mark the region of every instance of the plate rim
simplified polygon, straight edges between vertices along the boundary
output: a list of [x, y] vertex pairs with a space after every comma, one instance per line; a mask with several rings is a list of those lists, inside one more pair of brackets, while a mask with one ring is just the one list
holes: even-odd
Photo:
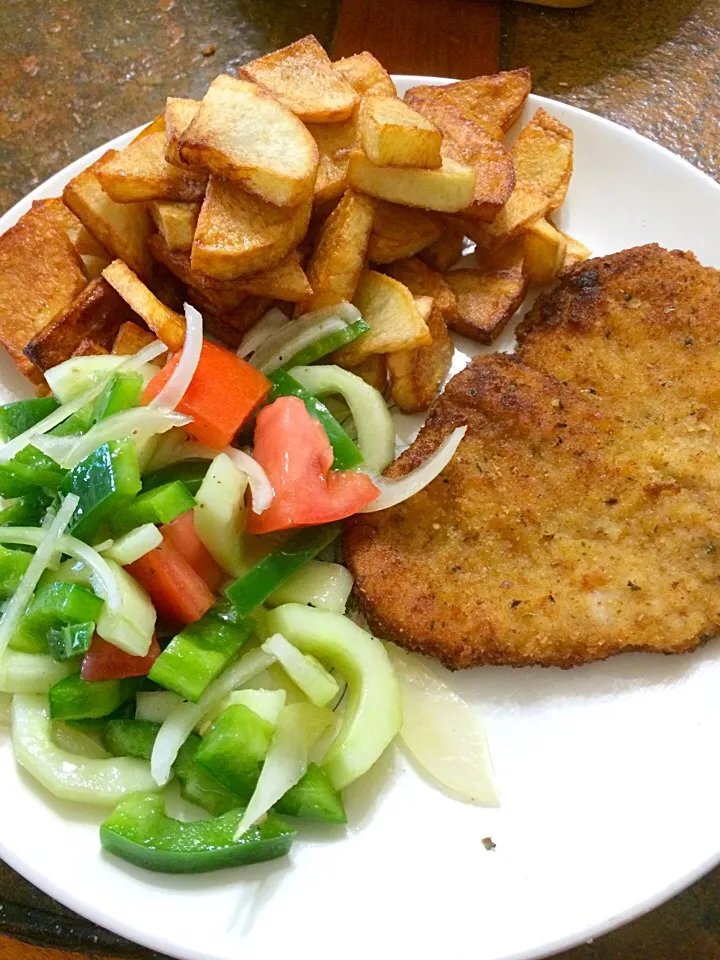
[[[90, 922], [94, 923], [131, 942], [182, 960], [208, 960], [209, 954], [186, 948], [181, 953], [162, 936], [149, 931], [139, 937], [134, 927], [115, 914], [87, 905], [83, 898], [49, 880], [35, 867], [26, 865], [22, 858], [7, 848], [0, 832], [0, 855], [5, 863], [40, 890]], [[720, 846], [713, 853], [694, 868], [655, 894], [608, 918], [545, 943], [506, 955], [505, 960], [543, 960], [558, 953], [592, 941], [625, 925], [657, 908], [696, 882], [720, 864]], [[94, 162], [107, 150], [122, 148], [147, 125], [143, 124], [115, 137], [92, 149], [49, 176], [0, 216], [0, 235], [11, 227], [28, 211], [35, 200], [44, 199], [57, 183], [59, 194], [70, 178]], [[591, 117], [593, 122], [645, 149], [661, 152], [682, 174], [709, 185], [720, 193], [720, 185], [712, 177], [666, 147], [622, 124], [563, 101], [530, 93], [530, 104], [550, 111], [559, 106], [572, 116]], [[424, 84], [437, 86], [453, 83], [454, 79], [422, 75], [392, 74], [393, 80], [406, 85]]]

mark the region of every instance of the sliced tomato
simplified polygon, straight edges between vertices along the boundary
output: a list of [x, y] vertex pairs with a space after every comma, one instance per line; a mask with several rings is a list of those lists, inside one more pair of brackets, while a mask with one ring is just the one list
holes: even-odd
[[[270, 381], [259, 371], [230, 351], [205, 340], [193, 379], [176, 409], [180, 412], [193, 417], [193, 422], [186, 426], [187, 432], [198, 441], [219, 450], [230, 444], [236, 433], [267, 395], [271, 386]], [[174, 356], [150, 382], [143, 393], [143, 403], [147, 404], [157, 395], [179, 363], [181, 352]]]
[[159, 615], [164, 619], [174, 624], [183, 625], [198, 620], [214, 603], [214, 596], [207, 584], [172, 545], [164, 540], [162, 544], [127, 566], [127, 570], [147, 591]]
[[144, 657], [134, 656], [105, 641], [96, 634], [93, 639], [89, 650], [82, 661], [81, 675], [83, 680], [95, 682], [146, 676], [161, 652], [157, 639], [153, 637], [148, 654]]
[[218, 594], [222, 586], [228, 580], [228, 576], [216, 562], [196, 533], [194, 521], [194, 511], [190, 510], [179, 516], [169, 523], [161, 526], [160, 530], [165, 541], [171, 545], [206, 583], [213, 593]]
[[334, 453], [322, 425], [308, 413], [302, 400], [295, 397], [281, 397], [261, 411], [257, 417], [253, 457], [264, 469], [275, 491], [275, 496], [269, 508], [259, 515], [250, 512], [248, 527], [249, 533], [260, 534], [302, 526], [318, 525], [345, 518], [359, 511], [378, 496], [379, 491], [366, 474], [350, 471], [331, 471]]

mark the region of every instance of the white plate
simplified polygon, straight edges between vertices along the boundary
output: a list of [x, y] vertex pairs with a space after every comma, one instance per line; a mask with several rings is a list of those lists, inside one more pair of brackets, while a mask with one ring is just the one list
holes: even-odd
[[[491, 811], [455, 802], [427, 785], [397, 752], [387, 757], [370, 776], [348, 791], [349, 830], [345, 839], [334, 829], [305, 829], [289, 860], [192, 878], [154, 876], [102, 855], [98, 841], [99, 811], [55, 802], [15, 767], [7, 738], [0, 734], [0, 855], [25, 877], [72, 909], [119, 934], [184, 960], [265, 960], [287, 955], [302, 960], [333, 954], [349, 960], [394, 956], [425, 960], [506, 960], [545, 956], [599, 934], [655, 906], [720, 861], [720, 765], [716, 761], [720, 716], [720, 650], [715, 642], [681, 659], [632, 654], [575, 670], [485, 668], [454, 675], [453, 684], [484, 715], [493, 751], [503, 806]], [[541, 105], [571, 126], [576, 136], [575, 171], [561, 225], [600, 254], [651, 241], [694, 250], [703, 263], [720, 267], [716, 225], [720, 220], [720, 187], [680, 159], [630, 131], [568, 106], [531, 96], [523, 120]], [[36, 198], [59, 195], [64, 184], [105, 147], [59, 172], [0, 220], [0, 232], [10, 226]], [[399, 90], [433, 80], [422, 77], [402, 77]], [[489, 834], [498, 846], [489, 853], [480, 841]], [[5, 366], [0, 377], [17, 384]], [[124, 146], [129, 134], [106, 146]]]

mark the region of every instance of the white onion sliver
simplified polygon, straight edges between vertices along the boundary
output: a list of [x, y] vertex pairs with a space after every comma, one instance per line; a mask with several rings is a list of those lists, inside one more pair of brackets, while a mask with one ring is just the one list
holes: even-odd
[[404, 501], [416, 494], [436, 478], [452, 459], [466, 432], [467, 426], [457, 428], [447, 437], [436, 451], [420, 466], [402, 478], [389, 480], [382, 477], [373, 477], [373, 482], [380, 491], [380, 495], [360, 512], [369, 513], [387, 509]]
[[269, 310], [247, 333], [243, 339], [237, 351], [237, 355], [243, 359], [247, 359], [250, 355], [254, 353], [267, 338], [278, 331], [282, 327], [290, 323], [287, 316], [278, 308], [274, 307]]
[[[82, 562], [90, 568], [94, 588], [97, 594], [107, 602], [113, 612], [120, 612], [122, 605], [121, 595], [111, 569], [104, 559], [94, 548], [71, 536], [63, 535], [57, 541], [57, 550], [62, 553]], [[0, 543], [19, 544], [39, 547], [48, 533], [40, 528], [2, 527], [0, 531]]]
[[179, 695], [171, 691], [161, 690], [162, 691], [139, 692], [136, 696], [136, 710], [135, 719], [157, 723], [163, 723], [169, 716], [183, 701]]
[[4, 611], [0, 624], [0, 657], [4, 654], [12, 635], [30, 600], [40, 577], [47, 567], [58, 547], [59, 542], [79, 502], [79, 496], [70, 493], [62, 503], [53, 521], [47, 531], [38, 530], [42, 538], [18, 586]]
[[342, 301], [333, 305], [324, 307], [298, 317], [295, 322], [311, 317], [314, 318], [315, 322], [319, 322], [332, 316], [336, 316], [345, 321], [347, 326], [361, 319], [362, 315], [359, 309], [353, 304], [347, 301]]
[[267, 374], [271, 373], [285, 362], [292, 359], [297, 352], [328, 333], [344, 329], [350, 324], [339, 316], [336, 308], [324, 308], [323, 311], [313, 312], [286, 324], [265, 339], [261, 346], [257, 348], [250, 361], [253, 366]]
[[195, 374], [201, 354], [203, 343], [203, 319], [199, 311], [185, 302], [184, 307], [186, 322], [185, 338], [179, 361], [168, 380], [148, 406], [155, 408], [174, 410], [185, 394]]
[[151, 757], [151, 770], [153, 778], [159, 786], [163, 786], [169, 781], [172, 771], [172, 767], [183, 744], [195, 727], [216, 702], [269, 667], [275, 659], [260, 649], [255, 649], [244, 656], [207, 687], [206, 691], [197, 703], [183, 702], [174, 709], [162, 725], [156, 738]]
[[259, 463], [248, 454], [235, 448], [226, 447], [222, 452], [232, 459], [237, 468], [246, 474], [248, 478], [252, 497], [252, 509], [255, 514], [260, 515], [270, 506], [275, 494], [271, 484], [264, 470]]

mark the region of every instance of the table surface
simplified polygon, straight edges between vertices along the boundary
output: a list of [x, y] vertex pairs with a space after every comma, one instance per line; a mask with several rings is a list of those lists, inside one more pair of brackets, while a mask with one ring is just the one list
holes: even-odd
[[[467, 76], [502, 67], [529, 66], [537, 93], [572, 103], [638, 130], [716, 177], [720, 155], [720, 4], [715, 0], [598, 0], [594, 6], [573, 12], [489, 0], [344, 0], [338, 15], [337, 0], [128, 0], [116, 4], [101, 0], [4, 0], [0, 5], [0, 213], [65, 164], [110, 138], [159, 114], [167, 95], [199, 97], [218, 72], [232, 72], [243, 62], [313, 31], [323, 44], [344, 54], [367, 47], [377, 53], [392, 71]], [[720, 956], [720, 869], [658, 910], [614, 933], [562, 955], [565, 960], [715, 960]], [[0, 956], [6, 960], [79, 960], [86, 956], [151, 958], [151, 954], [85, 922], [54, 903], [0, 863], [0, 929], [18, 940], [0, 935]], [[674, 825], [669, 825], [669, 842], [681, 842]]]

